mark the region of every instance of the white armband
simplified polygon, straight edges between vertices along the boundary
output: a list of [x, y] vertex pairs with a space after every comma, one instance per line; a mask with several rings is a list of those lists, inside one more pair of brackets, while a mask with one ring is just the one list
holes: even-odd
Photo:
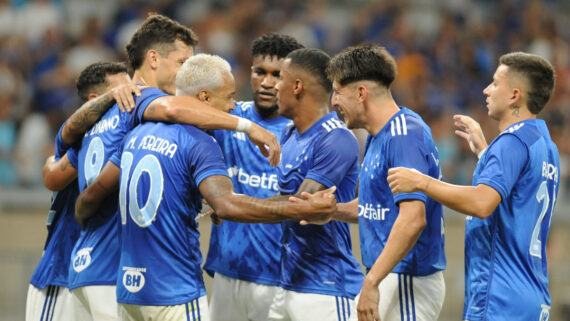
[[243, 118], [239, 117], [236, 129], [236, 131], [246, 133], [244, 134], [249, 134], [250, 128], [251, 130], [252, 123], [250, 120]]
[[480, 152], [477, 154], [478, 159], [480, 159], [486, 150], [486, 148], [484, 149]]

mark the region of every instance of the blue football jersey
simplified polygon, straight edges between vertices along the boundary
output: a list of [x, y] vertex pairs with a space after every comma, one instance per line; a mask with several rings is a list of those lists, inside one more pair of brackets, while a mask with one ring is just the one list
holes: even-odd
[[391, 230], [399, 212], [398, 202], [406, 200], [419, 200], [425, 203], [426, 226], [415, 245], [401, 262], [391, 272], [423, 276], [445, 269], [446, 261], [444, 250], [444, 236], [442, 206], [422, 193], [400, 193], [393, 195], [386, 180], [388, 169], [394, 167], [402, 167], [413, 168], [436, 179], [440, 179], [441, 174], [440, 170], [438, 153], [432, 138], [430, 129], [417, 114], [406, 108], [402, 107], [375, 136], [369, 136], [367, 141], [365, 155], [362, 163], [359, 184], [358, 207], [360, 238], [363, 264], [370, 269], [384, 248]]
[[491, 215], [484, 219], [470, 217], [466, 220], [465, 243], [465, 297], [464, 320], [512, 320], [514, 315], [519, 320], [548, 320], [551, 302], [548, 286], [547, 264], [545, 251], [549, 229], [559, 185], [560, 166], [558, 149], [552, 141], [544, 120], [533, 119], [516, 123], [510, 126], [493, 140], [481, 158], [476, 168], [473, 179], [473, 185], [484, 184], [490, 186], [500, 194], [502, 199], [499, 205]]
[[[47, 227], [48, 233], [44, 248], [44, 252], [40, 261], [31, 279], [30, 283], [36, 287], [42, 289], [49, 285], [53, 285], [67, 287], [68, 281], [68, 272], [72, 250], [75, 243], [79, 236], [80, 228], [74, 219], [75, 202], [78, 195], [78, 187], [77, 180], [76, 179], [61, 191], [53, 193], [51, 205], [47, 220]], [[64, 124], [60, 129], [55, 140], [55, 157], [58, 161], [66, 152], [71, 147], [63, 141], [61, 134]]]
[[[281, 254], [281, 239], [282, 233], [281, 224], [249, 224], [225, 221], [219, 226], [212, 226], [209, 250], [204, 268], [212, 277], [214, 272], [233, 278], [262, 284], [279, 286], [279, 269]], [[278, 193], [277, 169], [269, 164], [267, 160], [260, 152], [257, 146], [252, 143], [244, 133], [224, 130], [215, 130], [214, 135], [223, 152], [229, 174], [236, 192], [258, 198], [266, 198]], [[253, 101], [247, 102], [236, 102], [235, 109], [230, 113], [248, 119], [275, 134], [279, 140], [285, 125], [291, 121], [283, 116], [269, 119], [262, 118], [255, 110]]]
[[227, 176], [227, 169], [218, 145], [212, 137], [192, 126], [178, 124], [146, 123], [139, 126], [126, 136], [120, 160], [118, 153], [110, 160], [121, 168], [120, 195], [120, 207], [122, 228], [121, 255], [120, 265], [117, 277], [117, 300], [121, 303], [144, 305], [176, 305], [186, 303], [206, 294], [201, 271], [202, 258], [199, 246], [199, 234], [196, 217], [201, 208], [201, 196], [198, 186], [206, 178], [213, 175]]
[[[333, 221], [326, 224], [301, 226], [298, 222], [283, 222], [281, 273], [281, 286], [286, 289], [299, 292], [330, 295], [354, 298], [360, 290], [363, 279], [361, 268], [352, 253], [349, 227], [347, 223]], [[327, 187], [337, 186], [336, 197], [339, 202], [347, 202], [354, 199], [358, 175], [359, 146], [354, 136], [337, 117], [335, 113], [329, 113], [300, 135], [292, 123], [287, 126], [281, 139], [282, 151], [282, 158], [278, 167], [279, 189], [281, 194], [294, 194], [305, 179], [312, 179]]]
[[[82, 230], [73, 250], [71, 264], [69, 268], [69, 288], [73, 289], [81, 286], [94, 285], [114, 285], [116, 281], [116, 274], [119, 262], [119, 243], [118, 191], [107, 198], [96, 215], [87, 222], [86, 229]], [[144, 111], [150, 102], [159, 97], [168, 95], [156, 88], [149, 87], [141, 89], [141, 97], [135, 97], [135, 110], [130, 113], [120, 111], [117, 104], [110, 108], [102, 117], [85, 135], [82, 141], [81, 149], [70, 149], [68, 154], [71, 164], [78, 169], [78, 179], [80, 192], [93, 182], [109, 159], [121, 145], [125, 135], [141, 121]]]

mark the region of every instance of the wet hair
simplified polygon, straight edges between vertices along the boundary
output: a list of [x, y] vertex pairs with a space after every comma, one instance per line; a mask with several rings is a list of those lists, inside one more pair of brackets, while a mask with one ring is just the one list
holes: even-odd
[[195, 47], [198, 42], [198, 37], [191, 29], [167, 17], [158, 14], [152, 13], [142, 24], [137, 30], [126, 47], [129, 67], [133, 71], [141, 67], [145, 58], [147, 51], [154, 48], [162, 57], [166, 57], [169, 53], [175, 49], [175, 41], [178, 40], [191, 47]]
[[528, 96], [527, 107], [532, 114], [538, 114], [546, 105], [550, 99], [553, 93], [555, 84], [555, 75], [553, 66], [545, 59], [539, 56], [522, 52], [514, 52], [500, 56], [499, 63], [508, 67], [508, 73], [514, 72], [522, 77], [527, 81], [528, 87]]
[[262, 56], [276, 56], [279, 58], [284, 58], [291, 52], [305, 47], [301, 44], [293, 37], [276, 33], [269, 33], [261, 36], [256, 39], [252, 42], [251, 51], [252, 57]]
[[357, 81], [367, 80], [376, 82], [389, 89], [397, 74], [397, 66], [394, 58], [384, 47], [368, 44], [362, 45], [348, 47], [332, 58], [327, 69], [328, 78], [332, 81], [336, 81], [342, 86]]
[[286, 58], [291, 60], [290, 65], [301, 69], [313, 76], [326, 91], [328, 93], [330, 93], [332, 89], [332, 82], [327, 78], [326, 69], [331, 57], [326, 53], [320, 49], [312, 48], [304, 48], [295, 50], [288, 54]]
[[127, 73], [127, 68], [125, 64], [121, 62], [98, 62], [90, 65], [81, 72], [76, 82], [76, 86], [79, 97], [84, 101], [88, 101], [89, 94], [94, 92], [98, 94], [103, 94], [108, 84], [106, 76], [121, 73]]
[[217, 55], [203, 54], [198, 54], [187, 59], [179, 70], [176, 76], [176, 95], [184, 95], [195, 96], [202, 90], [207, 90], [211, 91], [222, 86], [224, 83], [223, 72], [231, 72], [231, 66], [226, 60]]

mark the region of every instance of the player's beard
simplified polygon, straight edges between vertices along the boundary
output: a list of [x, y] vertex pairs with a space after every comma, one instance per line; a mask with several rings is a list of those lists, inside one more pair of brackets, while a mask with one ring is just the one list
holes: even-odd
[[277, 113], [279, 108], [277, 104], [275, 104], [269, 107], [260, 106], [259, 104], [255, 103], [256, 110], [260, 115], [262, 118], [266, 118], [277, 115]]

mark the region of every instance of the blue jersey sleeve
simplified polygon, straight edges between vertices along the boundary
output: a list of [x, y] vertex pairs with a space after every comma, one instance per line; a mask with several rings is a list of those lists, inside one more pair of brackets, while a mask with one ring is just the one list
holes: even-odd
[[124, 147], [125, 141], [129, 136], [130, 135], [126, 135], [122, 142], [117, 149], [111, 156], [108, 161], [114, 164], [118, 167], [120, 168], [121, 166], [121, 158]]
[[67, 155], [71, 165], [75, 168], [77, 169], [78, 167], [78, 156], [79, 150], [76, 148], [71, 148], [67, 150]]
[[315, 158], [312, 166], [307, 173], [306, 178], [314, 180], [324, 185], [328, 188], [334, 185], [338, 186], [349, 171], [358, 160], [359, 155], [358, 144], [355, 137], [347, 130], [342, 129], [333, 130], [326, 135], [316, 144], [313, 154]]
[[[424, 174], [429, 175], [429, 161], [428, 157], [431, 157], [427, 151], [427, 147], [420, 133], [416, 132], [411, 132], [407, 135], [398, 135], [393, 137], [390, 141], [388, 149], [389, 153], [388, 158], [388, 168], [397, 167], [402, 167], [414, 169]], [[393, 197], [396, 204], [404, 200], [419, 200], [426, 203], [428, 199], [427, 195], [421, 192], [416, 192], [412, 193], [399, 193]]]
[[485, 153], [485, 165], [480, 174], [475, 184], [484, 184], [489, 186], [496, 190], [501, 196], [503, 200], [507, 198], [525, 166], [529, 156], [527, 148], [515, 135], [507, 134], [502, 134], [488, 149]]
[[212, 137], [208, 136], [201, 139], [192, 148], [192, 152], [190, 158], [190, 164], [193, 168], [192, 173], [192, 177], [196, 183], [198, 187], [202, 180], [206, 179], [207, 177], [217, 175], [228, 176], [226, 165], [220, 148]]
[[67, 119], [60, 128], [57, 135], [55, 139], [55, 159], [58, 160], [62, 157], [64, 156], [64, 155], [71, 146], [66, 143], [65, 142], [62, 137], [62, 132], [64, 127], [67, 122]]
[[141, 89], [142, 93], [140, 97], [135, 97], [136, 111], [135, 109], [136, 117], [138, 123], [142, 123], [144, 113], [150, 103], [156, 99], [165, 96], [169, 95], [157, 88], [151, 87]]

